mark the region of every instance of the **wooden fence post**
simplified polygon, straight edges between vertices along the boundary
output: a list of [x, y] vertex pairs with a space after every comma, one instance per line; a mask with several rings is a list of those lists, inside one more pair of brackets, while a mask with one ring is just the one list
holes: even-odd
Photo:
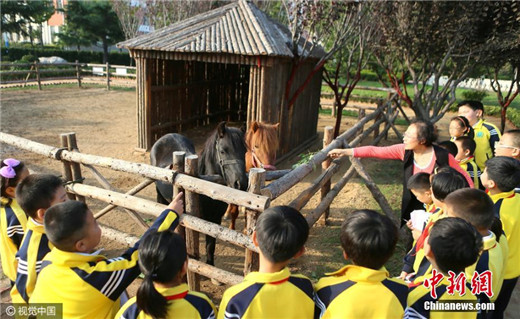
[[[358, 112], [358, 121], [361, 121], [364, 117], [365, 119], [366, 114], [366, 110], [362, 108], [360, 108]], [[364, 129], [364, 126], [361, 126], [358, 131], [358, 134], [362, 134]]]
[[[186, 153], [181, 151], [176, 151], [172, 153], [172, 170], [174, 170], [179, 173], [184, 173], [185, 161], [185, 157]], [[182, 188], [179, 187], [174, 184], [173, 185], [173, 190], [172, 201], [178, 193], [182, 191]], [[185, 230], [184, 227], [180, 226], [176, 228], [176, 232], [183, 236], [186, 240], [185, 234]]]
[[[63, 177], [62, 177], [65, 182], [69, 182], [73, 180], [72, 175], [71, 164], [69, 161], [61, 160], [62, 164], [62, 173]], [[68, 143], [67, 134], [60, 134], [60, 141], [61, 147], [67, 149], [68, 151]], [[75, 200], [76, 196], [75, 195], [71, 193], [67, 193], [67, 197], [71, 200]]]
[[[252, 168], [249, 172], [249, 181], [248, 192], [255, 194], [260, 194], [260, 192], [265, 183], [265, 169], [259, 168]], [[246, 275], [252, 271], [258, 270], [259, 266], [259, 257], [257, 253], [250, 250], [246, 249], [245, 255], [244, 270], [244, 275]], [[253, 210], [246, 210], [246, 235], [251, 236], [255, 228], [259, 213]]]
[[[332, 142], [333, 138], [333, 126], [326, 126], [324, 129], [323, 148], [325, 148]], [[321, 189], [321, 199], [322, 201], [331, 189], [331, 182], [329, 179]], [[320, 224], [324, 226], [327, 224], [327, 220], [329, 216], [330, 207], [329, 209], [328, 207], [320, 220]], [[322, 171], [326, 171], [329, 167], [331, 163], [331, 159], [329, 158], [322, 162]]]
[[78, 83], [78, 87], [82, 88], [81, 79], [81, 72], [80, 65], [78, 61], [79, 60], [75, 60], [76, 68], [76, 72]]
[[107, 90], [110, 90], [110, 72], [109, 68], [110, 68], [109, 62], [106, 62], [106, 72], [107, 86]]
[[[81, 167], [79, 163], [73, 163], [71, 164], [72, 174], [73, 180], [78, 183], [82, 183], [82, 178]], [[70, 133], [65, 133], [68, 143], [68, 150], [71, 151], [78, 151], [78, 148], [76, 139], [76, 135], [75, 131]], [[85, 202], [85, 197], [81, 196], [76, 196], [76, 199], [80, 201]]]
[[[377, 125], [373, 132], [373, 138], [375, 138], [379, 135], [380, 131], [380, 129], [379, 125]], [[377, 107], [378, 109], [382, 107], [383, 103], [384, 102], [380, 99], [378, 99], [377, 103]], [[383, 111], [374, 119], [374, 123], [376, 123], [382, 116]]]
[[[193, 259], [200, 260], [199, 245], [199, 232], [190, 229], [186, 229], [186, 244], [188, 256]], [[186, 191], [185, 196], [186, 214], [188, 214], [196, 217], [200, 217], [199, 195], [197, 193]], [[189, 155], [185, 157], [185, 165], [184, 170], [188, 175], [196, 177], [198, 176], [198, 155]], [[187, 281], [191, 290], [200, 291], [200, 275], [189, 270], [187, 274]]]
[[37, 81], [38, 85], [38, 89], [40, 90], [42, 89], [41, 86], [41, 81], [40, 77], [39, 66], [37, 62], [34, 62], [36, 73]]

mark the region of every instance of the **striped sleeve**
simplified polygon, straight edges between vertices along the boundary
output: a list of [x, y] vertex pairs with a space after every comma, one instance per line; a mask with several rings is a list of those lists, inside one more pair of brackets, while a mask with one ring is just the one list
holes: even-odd
[[483, 126], [488, 130], [490, 135], [489, 140], [489, 144], [492, 152], [492, 156], [493, 156], [495, 148], [495, 143], [499, 141], [500, 139], [500, 132], [497, 127], [488, 123], [483, 123]]
[[24, 231], [23, 227], [17, 217], [12, 207], [6, 205], [5, 209], [7, 222], [7, 226], [6, 231], [8, 236], [16, 246], [18, 248], [20, 247], [24, 235]]

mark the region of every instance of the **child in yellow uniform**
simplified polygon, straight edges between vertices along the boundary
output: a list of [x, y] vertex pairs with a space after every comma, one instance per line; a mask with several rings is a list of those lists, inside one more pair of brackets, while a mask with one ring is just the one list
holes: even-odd
[[450, 311], [431, 311], [431, 305], [439, 305], [438, 301], [455, 301], [473, 303], [477, 301], [477, 297], [471, 293], [471, 286], [464, 280], [458, 288], [450, 293], [448, 289], [451, 285], [448, 279], [450, 271], [457, 276], [464, 273], [465, 268], [476, 262], [482, 248], [482, 238], [475, 228], [463, 219], [448, 217], [437, 221], [432, 227], [424, 246], [425, 254], [432, 266], [432, 274], [418, 278], [410, 286], [404, 318], [459, 319], [477, 318], [477, 311], [458, 312]]
[[515, 193], [514, 190], [520, 180], [520, 161], [510, 157], [498, 156], [487, 161], [485, 169], [481, 177], [482, 184], [486, 187], [491, 198], [494, 203], [494, 208], [495, 216], [499, 218], [502, 223], [504, 232], [508, 242], [509, 250], [503, 285], [495, 304], [494, 318], [502, 318], [520, 274], [520, 194]]
[[408, 291], [406, 284], [400, 279], [390, 278], [388, 273], [384, 266], [393, 253], [397, 242], [397, 228], [389, 218], [371, 210], [359, 210], [349, 214], [342, 225], [340, 237], [344, 258], [352, 263], [333, 273], [327, 274], [329, 276], [320, 279], [316, 286], [316, 302], [321, 311], [320, 318], [402, 318], [404, 313]]
[[481, 170], [475, 162], [474, 159], [474, 153], [476, 148], [476, 144], [474, 140], [469, 137], [465, 136], [461, 136], [455, 140], [455, 144], [457, 147], [457, 153], [455, 158], [459, 163], [461, 167], [465, 170], [472, 179], [474, 183], [474, 188], [484, 189], [483, 188], [480, 181]]
[[18, 185], [16, 195], [21, 207], [22, 207], [29, 217], [26, 232], [22, 241], [22, 244], [16, 256], [18, 264], [15, 284], [11, 291], [11, 298], [14, 303], [27, 303], [34, 289], [37, 277], [40, 271], [42, 261], [46, 255], [50, 252], [53, 247], [46, 236], [43, 224], [43, 218], [47, 209], [53, 205], [68, 200], [66, 192], [63, 186], [63, 182], [59, 177], [48, 174], [31, 174]]
[[475, 158], [476, 163], [482, 171], [485, 167], [485, 162], [490, 158], [494, 156], [495, 143], [501, 138], [500, 130], [494, 125], [488, 122], [483, 119], [484, 113], [484, 108], [482, 102], [468, 100], [467, 101], [463, 101], [458, 104], [458, 114], [467, 118], [474, 131], [474, 139], [476, 143]]
[[259, 247], [259, 271], [250, 273], [245, 277], [243, 282], [226, 290], [223, 295], [218, 314], [218, 318], [313, 318], [315, 313], [314, 292], [311, 280], [301, 275], [291, 274], [287, 266], [291, 259], [300, 257], [304, 252], [304, 245], [308, 237], [309, 231], [308, 225], [304, 217], [296, 210], [287, 206], [278, 206], [269, 208], [262, 213], [258, 219], [255, 232], [253, 234], [253, 243]]
[[1, 189], [0, 224], [0, 258], [3, 272], [9, 279], [13, 286], [16, 279], [16, 270], [17, 266], [15, 256], [19, 249], [25, 232], [27, 220], [26, 214], [15, 199], [15, 191], [17, 184], [30, 174], [24, 163], [12, 158], [1, 161], [0, 176]]
[[520, 129], [516, 129], [514, 130], [510, 130], [504, 133], [500, 139], [495, 145], [495, 156], [505, 156], [514, 158], [520, 161]]
[[[54, 247], [44, 260], [33, 294], [28, 303], [55, 303], [62, 304], [63, 309], [62, 318], [114, 318], [120, 307], [120, 296], [132, 281], [136, 279], [140, 272], [138, 265], [138, 257], [139, 241], [119, 257], [108, 259], [93, 249], [99, 244], [101, 236], [101, 230], [92, 213], [84, 203], [77, 201], [69, 201], [52, 206], [45, 214], [44, 223], [47, 235]], [[155, 230], [159, 232], [174, 230], [178, 224], [180, 215], [183, 211], [182, 192], [176, 197], [161, 214], [147, 232]]]
[[182, 318], [195, 318], [206, 319], [215, 318], [216, 309], [208, 297], [201, 293], [190, 291], [187, 284], [181, 282], [188, 269], [188, 261], [185, 243], [181, 236], [173, 232], [159, 232], [152, 230], [142, 239], [139, 251], [139, 264], [141, 271], [144, 275], [144, 279], [137, 292], [136, 297], [130, 299], [119, 311], [116, 317], [121, 319]]

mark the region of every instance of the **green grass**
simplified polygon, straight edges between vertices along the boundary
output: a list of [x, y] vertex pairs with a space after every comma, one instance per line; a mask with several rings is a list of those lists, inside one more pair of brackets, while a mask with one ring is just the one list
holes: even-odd
[[[355, 89], [352, 94], [354, 95], [366, 97], [377, 97], [386, 98], [388, 93], [384, 92], [365, 90]], [[496, 93], [492, 91], [488, 91], [488, 96], [485, 97], [482, 102], [484, 105], [495, 106], [499, 106], [497, 99]], [[382, 87], [381, 83], [374, 81], [360, 81], [357, 86]], [[457, 88], [456, 92], [457, 100], [463, 100], [463, 92], [472, 91], [472, 89]], [[518, 97], [511, 103], [510, 107], [520, 110], [520, 98]], [[322, 85], [322, 93], [332, 93], [332, 91], [328, 85]], [[413, 86], [409, 84], [407, 86], [407, 91], [413, 99], [414, 93]]]

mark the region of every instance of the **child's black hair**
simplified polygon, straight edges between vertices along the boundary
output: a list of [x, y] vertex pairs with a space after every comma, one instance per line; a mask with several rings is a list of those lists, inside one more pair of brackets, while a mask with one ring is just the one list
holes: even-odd
[[462, 188], [451, 193], [445, 198], [445, 203], [457, 217], [459, 217], [467, 221], [479, 230], [488, 230], [492, 226], [494, 217], [494, 204], [490, 197], [482, 190], [471, 188]]
[[297, 254], [304, 245], [308, 237], [309, 231], [309, 227], [305, 219], [300, 212], [295, 209], [288, 206], [275, 206], [267, 209], [259, 216], [256, 227], [256, 234], [259, 247], [264, 256], [270, 261], [275, 263], [288, 261]]
[[480, 101], [470, 100], [463, 100], [465, 101], [461, 101], [457, 106], [457, 108], [459, 108], [463, 106], [467, 106], [471, 108], [471, 109], [475, 111], [477, 110], [481, 110], [483, 114], [484, 110], [484, 108], [482, 103]]
[[44, 225], [46, 234], [50, 242], [60, 250], [73, 252], [75, 251], [74, 244], [85, 236], [85, 227], [87, 223], [87, 219], [89, 210], [86, 204], [79, 201], [71, 200], [54, 205], [47, 210], [44, 216]]
[[454, 142], [448, 140], [437, 143], [439, 146], [447, 150], [451, 155], [455, 157], [457, 155], [458, 151], [457, 147]]
[[437, 134], [435, 129], [432, 123], [428, 121], [420, 120], [413, 120], [410, 125], [415, 125], [417, 133], [417, 140], [420, 142], [424, 142], [422, 143], [426, 146], [431, 146], [437, 139]]
[[490, 159], [486, 161], [486, 171], [489, 179], [495, 182], [496, 186], [500, 191], [505, 192], [509, 192], [518, 187], [520, 179], [520, 161], [513, 158], [508, 157], [504, 156], [499, 156]]
[[396, 226], [388, 217], [371, 210], [360, 210], [352, 212], [348, 215], [343, 223], [340, 236], [342, 247], [350, 260], [357, 265], [373, 269], [380, 269], [388, 260], [393, 255], [398, 238], [398, 231]]
[[464, 130], [463, 133], [467, 136], [473, 139], [474, 137], [474, 130], [470, 124], [468, 119], [466, 117], [462, 116], [456, 116], [452, 118], [451, 118], [450, 122], [453, 121], [457, 121]]
[[470, 266], [476, 262], [482, 249], [483, 244], [482, 237], [472, 225], [463, 219], [455, 217], [449, 217], [438, 220], [431, 228], [428, 241], [436, 263], [440, 271], [447, 275], [450, 270], [457, 274], [464, 271], [466, 267]]
[[63, 181], [57, 176], [49, 174], [31, 174], [18, 184], [16, 191], [16, 197], [20, 206], [31, 218], [36, 218], [37, 209], [48, 209], [54, 199], [57, 189], [63, 185]]
[[408, 189], [413, 190], [425, 191], [429, 190], [431, 186], [430, 183], [430, 174], [424, 172], [420, 172], [411, 176], [408, 181], [407, 186]]
[[136, 301], [139, 308], [144, 312], [154, 318], [165, 318], [168, 310], [168, 300], [156, 290], [153, 283], [156, 282], [166, 284], [173, 282], [178, 277], [187, 258], [187, 252], [184, 240], [180, 235], [170, 231], [157, 232], [156, 230], [150, 230], [141, 240], [138, 253], [139, 257], [139, 265], [141, 270], [144, 275], [144, 279], [136, 294]]
[[432, 175], [431, 186], [433, 194], [437, 200], [442, 201], [452, 192], [458, 189], [469, 187], [468, 183], [465, 177], [460, 173], [456, 170], [451, 167], [446, 166], [439, 169], [436, 174]]
[[470, 152], [469, 156], [473, 156], [476, 148], [476, 143], [473, 139], [468, 136], [461, 136], [456, 138], [456, 142], [460, 142], [463, 151], [467, 150], [471, 151]]
[[[0, 192], [1, 196], [5, 198], [9, 198], [9, 196], [6, 191], [8, 187], [16, 187], [20, 181], [20, 176], [25, 167], [25, 165], [21, 160], [18, 165], [14, 166], [15, 167], [11, 166], [14, 171], [15, 175], [15, 176], [11, 178], [4, 177], [3, 175], [0, 175], [0, 185], [1, 187]], [[1, 160], [0, 164], [0, 168], [2, 168], [6, 166], [9, 166], [3, 161], [5, 160]]]
[[504, 133], [504, 135], [507, 134], [511, 136], [512, 138], [512, 144], [511, 146], [516, 148], [520, 148], [520, 129], [516, 129], [514, 130], [510, 130]]

